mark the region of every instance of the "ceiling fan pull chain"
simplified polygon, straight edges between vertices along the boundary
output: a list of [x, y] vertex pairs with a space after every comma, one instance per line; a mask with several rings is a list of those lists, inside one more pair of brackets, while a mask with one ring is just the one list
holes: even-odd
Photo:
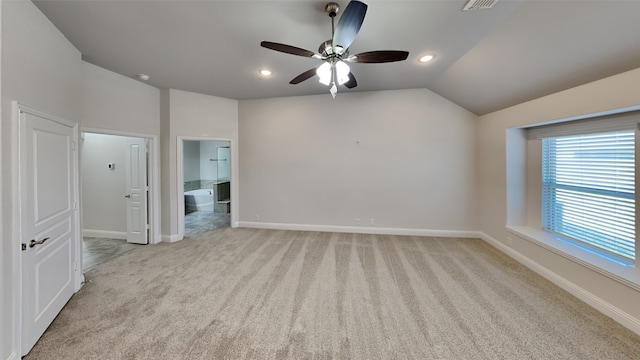
[[333, 98], [335, 99], [335, 98], [337, 94], [337, 87], [335, 82], [333, 82], [331, 88], [330, 87], [330, 92]]

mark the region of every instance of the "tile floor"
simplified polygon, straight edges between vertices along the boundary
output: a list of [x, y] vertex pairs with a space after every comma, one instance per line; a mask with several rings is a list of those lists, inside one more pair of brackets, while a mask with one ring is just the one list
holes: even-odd
[[85, 237], [83, 240], [83, 271], [87, 271], [96, 266], [116, 258], [123, 254], [141, 247], [145, 245], [133, 244], [127, 243], [126, 240], [89, 237]]
[[193, 236], [217, 229], [229, 227], [230, 225], [230, 214], [226, 213], [217, 213], [209, 211], [196, 211], [186, 214], [185, 215], [185, 237]]
[[[126, 243], [126, 240], [88, 237], [83, 238], [83, 271], [87, 271], [98, 265], [114, 259], [125, 253], [138, 249], [144, 245]], [[203, 211], [197, 211], [185, 215], [185, 237], [193, 236], [217, 229], [228, 227], [230, 226], [230, 214], [226, 213], [218, 213]]]

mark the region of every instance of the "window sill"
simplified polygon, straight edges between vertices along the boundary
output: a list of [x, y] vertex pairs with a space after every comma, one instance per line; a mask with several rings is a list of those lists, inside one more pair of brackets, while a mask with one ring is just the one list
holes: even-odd
[[603, 252], [601, 253], [596, 250], [562, 239], [550, 233], [525, 226], [508, 226], [505, 227], [509, 233], [523, 239], [542, 247], [572, 261], [588, 268], [621, 283], [640, 291], [640, 272], [633, 261], [621, 259]]

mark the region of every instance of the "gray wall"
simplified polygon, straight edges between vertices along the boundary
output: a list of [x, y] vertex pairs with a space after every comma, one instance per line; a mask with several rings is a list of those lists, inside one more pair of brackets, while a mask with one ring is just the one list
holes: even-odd
[[[126, 238], [127, 225], [126, 212], [126, 200], [123, 196], [127, 193], [126, 174], [125, 164], [129, 146], [132, 142], [138, 140], [130, 137], [84, 133], [81, 142], [81, 162], [82, 206], [83, 229], [86, 236], [95, 236], [122, 239]], [[113, 170], [108, 169], [107, 163], [116, 163]]]
[[[161, 90], [81, 61], [79, 53], [30, 1], [0, 1], [2, 98], [0, 135], [2, 196], [0, 262], [2, 286], [0, 296], [0, 360], [19, 350], [12, 347], [19, 334], [14, 333], [17, 278], [12, 270], [19, 251], [13, 241], [14, 231], [12, 213], [16, 206], [17, 174], [11, 163], [17, 144], [17, 130], [12, 125], [11, 100], [16, 100], [51, 114], [81, 123], [84, 127], [160, 135], [161, 145], [162, 235], [171, 238], [177, 234], [178, 206], [176, 172], [177, 136], [231, 139], [236, 147], [241, 138], [240, 149], [231, 149], [239, 155], [241, 196], [236, 188], [232, 198], [241, 200], [240, 222], [253, 222], [258, 214], [264, 224], [312, 224], [322, 226], [353, 226], [357, 216], [364, 228], [373, 217], [376, 229], [479, 230], [499, 242], [507, 244], [505, 226], [508, 213], [507, 185], [505, 132], [507, 128], [640, 104], [640, 69], [477, 118], [472, 114], [426, 89], [366, 93], [340, 94], [334, 101], [327, 95], [260, 100], [238, 101], [168, 89]], [[539, 247], [517, 241], [512, 245], [514, 251], [638, 320], [640, 316], [640, 294], [636, 290], [594, 272]]]
[[15, 100], [41, 111], [76, 123], [80, 120], [81, 84], [81, 55], [70, 43], [30, 1], [1, 1], [1, 43], [2, 48], [1, 71], [2, 78], [1, 127], [2, 220], [0, 248], [0, 280], [2, 284], [0, 288], [0, 359], [8, 359], [12, 354], [18, 355], [20, 350], [15, 347], [20, 334], [13, 332], [18, 321], [16, 308], [18, 283], [20, 279], [13, 271], [13, 267], [20, 255], [18, 247], [16, 221], [11, 214], [17, 208], [18, 180], [17, 169], [12, 166], [12, 158], [17, 156], [18, 129], [12, 125], [13, 114], [11, 101]]
[[[162, 232], [164, 241], [178, 241], [178, 200], [178, 188], [176, 176], [177, 168], [177, 137], [228, 139], [234, 141], [233, 146], [237, 146], [238, 132], [238, 101], [172, 89], [162, 89], [161, 94], [160, 114], [161, 128], [161, 149], [162, 165], [161, 174], [162, 194], [161, 198], [162, 208]], [[237, 194], [232, 194], [233, 199], [238, 198]]]
[[360, 219], [360, 228], [430, 231], [470, 231], [478, 229], [475, 220], [475, 141], [477, 116], [426, 89], [340, 94], [334, 99], [327, 95], [242, 101], [239, 108], [240, 150], [240, 219], [241, 223], [256, 222], [285, 225], [356, 226], [356, 218]]
[[201, 164], [200, 155], [200, 143], [197, 141], [184, 141], [183, 145], [184, 145], [183, 151], [184, 159], [183, 163], [184, 171], [184, 182], [192, 181], [201, 180], [200, 171]]
[[[538, 215], [533, 215], [531, 209], [539, 206], [538, 194], [540, 190], [537, 183], [527, 184], [527, 172], [530, 180], [532, 171], [526, 167], [537, 165], [527, 163], [527, 151], [539, 151], [534, 143], [527, 144], [523, 137], [514, 134], [512, 128], [561, 119], [569, 118], [640, 105], [640, 69], [631, 71], [561, 92], [480, 117], [478, 127], [478, 144], [477, 153], [478, 169], [479, 223], [481, 231], [517, 256], [521, 256], [520, 260], [529, 261], [550, 277], [585, 295], [585, 301], [610, 309], [619, 319], [627, 319], [627, 326], [632, 325], [640, 330], [640, 291], [528, 241], [512, 236], [510, 243], [505, 226], [508, 222], [512, 225], [526, 225], [539, 222]], [[636, 279], [640, 279], [639, 269], [630, 269], [635, 272]], [[506, 136], [508, 128], [510, 132], [508, 149]]]
[[81, 101], [82, 111], [81, 124], [83, 128], [91, 128], [150, 135], [160, 135], [160, 90], [136, 80], [115, 73], [83, 61], [81, 67], [82, 75], [82, 97]]

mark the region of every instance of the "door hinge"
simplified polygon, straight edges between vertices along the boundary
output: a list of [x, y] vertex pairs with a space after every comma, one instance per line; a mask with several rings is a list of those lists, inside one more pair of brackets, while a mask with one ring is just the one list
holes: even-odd
[[73, 209], [77, 209], [78, 207], [77, 202], [74, 201], [73, 204]]
[[76, 143], [75, 141], [71, 141], [71, 149], [74, 150], [76, 149]]
[[26, 243], [22, 243], [21, 245], [21, 249], [22, 251], [26, 251], [27, 249], [27, 245]]
[[77, 271], [78, 269], [78, 263], [76, 262], [74, 262], [74, 271]]

